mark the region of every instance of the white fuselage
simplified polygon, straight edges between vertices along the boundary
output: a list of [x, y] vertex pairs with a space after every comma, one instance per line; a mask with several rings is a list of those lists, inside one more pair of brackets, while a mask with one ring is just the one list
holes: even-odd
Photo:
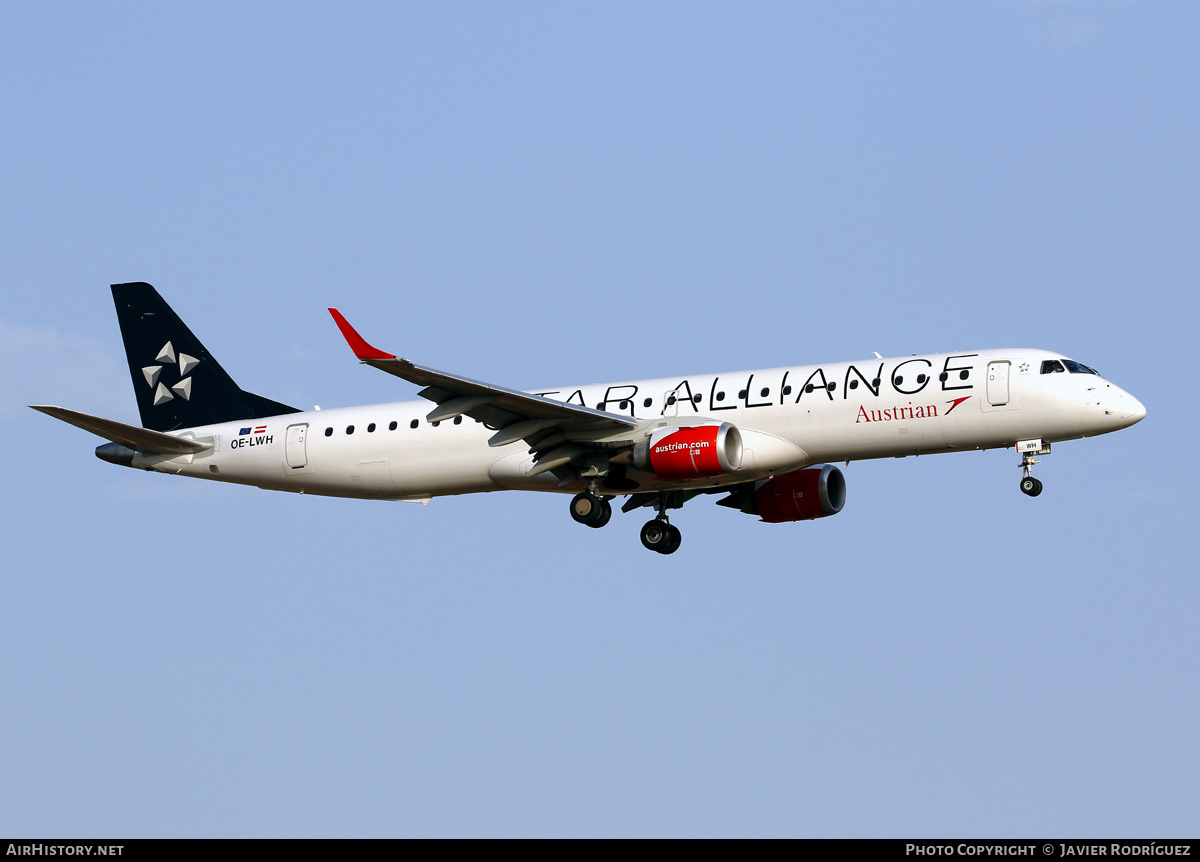
[[[722, 477], [667, 483], [632, 472], [639, 491], [735, 484], [784, 473], [810, 464], [1013, 446], [1018, 440], [1039, 439], [1048, 443], [1096, 435], [1130, 426], [1146, 414], [1138, 400], [1094, 373], [1041, 373], [1043, 361], [1064, 358], [1059, 354], [1030, 348], [926, 355], [538, 390], [533, 394], [646, 420], [703, 419], [734, 423], [741, 432], [745, 446], [741, 470]], [[487, 443], [494, 431], [467, 417], [433, 424], [424, 419], [434, 406], [427, 401], [410, 401], [289, 414], [265, 419], [199, 427], [174, 434], [213, 444], [211, 449], [194, 456], [135, 455], [133, 467], [281, 490], [324, 495], [423, 501], [435, 496], [512, 489], [575, 492], [581, 484], [562, 484], [551, 472], [529, 477], [534, 461], [523, 441], [492, 449]]]

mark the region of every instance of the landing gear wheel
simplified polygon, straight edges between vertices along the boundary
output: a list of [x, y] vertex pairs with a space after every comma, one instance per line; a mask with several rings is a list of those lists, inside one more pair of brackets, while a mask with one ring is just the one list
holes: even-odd
[[670, 524], [658, 518], [645, 523], [641, 529], [640, 536], [643, 546], [649, 550], [660, 552], [670, 544]]
[[610, 502], [606, 499], [601, 499], [601, 507], [602, 511], [598, 519], [587, 523], [588, 527], [597, 528], [604, 527], [610, 520], [612, 516], [612, 508]]
[[611, 507], [602, 499], [589, 493], [585, 492], [577, 495], [571, 500], [570, 509], [571, 517], [578, 523], [590, 526], [603, 526], [611, 515]]
[[668, 544], [660, 552], [664, 554], [672, 554], [680, 547], [682, 539], [681, 534], [679, 529], [673, 525], [668, 525], [668, 529], [670, 534]]
[[1042, 492], [1043, 488], [1041, 481], [1031, 476], [1025, 476], [1020, 483], [1020, 487], [1022, 492], [1031, 497], [1036, 497]]
[[647, 522], [642, 528], [640, 535], [643, 546], [648, 549], [665, 555], [673, 553], [681, 546], [681, 533], [676, 527], [661, 519], [655, 519]]

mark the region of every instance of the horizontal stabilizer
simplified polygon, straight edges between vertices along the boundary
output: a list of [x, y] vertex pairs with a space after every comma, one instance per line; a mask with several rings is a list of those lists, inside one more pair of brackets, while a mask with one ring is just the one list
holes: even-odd
[[33, 409], [95, 434], [103, 438], [140, 452], [173, 455], [194, 454], [212, 448], [212, 444], [173, 436], [168, 434], [90, 415], [55, 406], [41, 405], [29, 405]]

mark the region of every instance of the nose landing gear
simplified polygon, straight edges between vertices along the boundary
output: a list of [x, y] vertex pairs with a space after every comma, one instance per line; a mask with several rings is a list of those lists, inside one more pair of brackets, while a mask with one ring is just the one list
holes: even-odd
[[1043, 485], [1041, 481], [1032, 476], [1032, 468], [1036, 464], [1041, 462], [1033, 456], [1051, 453], [1050, 444], [1044, 444], [1040, 439], [1019, 441], [1016, 446], [1017, 451], [1021, 453], [1022, 459], [1020, 464], [1023, 474], [1020, 484], [1021, 491], [1028, 496], [1035, 497], [1043, 491]]

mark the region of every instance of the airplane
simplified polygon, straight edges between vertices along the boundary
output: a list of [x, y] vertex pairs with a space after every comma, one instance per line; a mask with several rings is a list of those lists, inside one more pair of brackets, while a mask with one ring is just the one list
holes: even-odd
[[1055, 443], [1107, 433], [1133, 425], [1147, 414], [1142, 403], [1086, 365], [1049, 350], [995, 349], [865, 360], [520, 391], [432, 369], [371, 346], [337, 309], [328, 309], [357, 360], [421, 387], [422, 400], [305, 411], [241, 390], [153, 287], [143, 282], [111, 285], [142, 428], [55, 406], [31, 407], [110, 441], [96, 448], [97, 457], [120, 466], [306, 494], [428, 503], [433, 497], [505, 490], [527, 490], [571, 494], [569, 513], [577, 523], [600, 529], [612, 518], [612, 500], [624, 496], [623, 513], [650, 506], [656, 513], [639, 531], [646, 549], [669, 555], [681, 546], [681, 533], [667, 513], [699, 495], [725, 495], [717, 503], [772, 523], [812, 520], [838, 514], [846, 502], [846, 481], [835, 462], [1014, 447], [1021, 458], [1021, 492], [1036, 498], [1044, 487], [1031, 470]]

